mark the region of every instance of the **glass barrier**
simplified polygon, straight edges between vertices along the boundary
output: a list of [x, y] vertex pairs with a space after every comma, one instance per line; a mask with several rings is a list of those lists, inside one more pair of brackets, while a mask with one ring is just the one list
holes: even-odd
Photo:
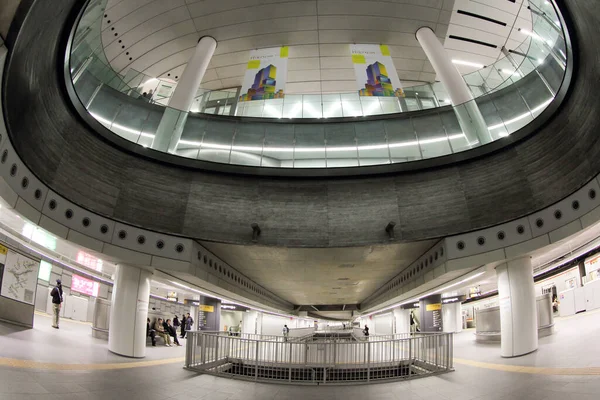
[[[523, 42], [514, 50], [502, 50], [505, 56], [492, 65], [464, 76], [465, 81], [473, 94], [475, 100], [452, 107], [443, 85], [438, 82], [405, 89], [405, 97], [360, 97], [357, 92], [349, 93], [306, 95], [288, 95], [284, 98], [261, 101], [239, 102], [239, 89], [208, 91], [199, 88], [189, 115], [166, 107], [170, 94], [161, 88], [168, 83], [131, 70], [123, 77], [112, 70], [103, 52], [100, 31], [105, 0], [92, 0], [83, 15], [76, 31], [71, 53], [71, 72], [76, 92], [90, 114], [111, 131], [139, 145], [173, 153], [183, 157], [221, 163], [280, 168], [331, 168], [399, 163], [442, 156], [470, 149], [505, 137], [527, 125], [552, 102], [563, 81], [566, 67], [566, 45], [564, 33], [553, 4], [544, 0], [529, 0], [532, 20], [531, 31], [522, 28]], [[287, 123], [233, 119], [207, 118], [203, 114], [208, 114], [294, 120]], [[341, 117], [355, 117], [356, 121], [315, 121], [298, 123], [299, 118], [332, 119]], [[361, 117], [390, 114], [386, 119], [366, 122]], [[163, 115], [169, 114], [170, 118], [166, 123]]]

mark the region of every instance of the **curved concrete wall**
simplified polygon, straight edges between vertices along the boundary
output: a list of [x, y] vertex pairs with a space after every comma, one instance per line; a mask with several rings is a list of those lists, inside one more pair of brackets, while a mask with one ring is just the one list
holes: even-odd
[[110, 218], [154, 230], [198, 239], [250, 244], [252, 236], [251, 223], [257, 222], [262, 230], [260, 244], [315, 247], [365, 245], [388, 240], [383, 228], [391, 220], [396, 220], [396, 240], [409, 241], [451, 235], [482, 228], [518, 218], [558, 201], [581, 187], [600, 171], [600, 141], [596, 140], [600, 122], [590, 110], [598, 107], [596, 63], [600, 50], [590, 38], [597, 37], [599, 28], [592, 20], [594, 0], [583, 0], [567, 5], [575, 23], [574, 36], [580, 39], [576, 62], [578, 66], [570, 95], [549, 123], [528, 139], [490, 155], [449, 166], [394, 175], [357, 178], [286, 179], [218, 174], [158, 163], [129, 153], [102, 140], [76, 116], [56, 71], [60, 61], [60, 41], [67, 33], [63, 27], [71, 15], [75, 0], [64, 1], [61, 9], [48, 0], [39, 0], [32, 6], [16, 40], [8, 44], [12, 50], [3, 92], [6, 102], [6, 118], [14, 147], [29, 168], [56, 192], [85, 208]]

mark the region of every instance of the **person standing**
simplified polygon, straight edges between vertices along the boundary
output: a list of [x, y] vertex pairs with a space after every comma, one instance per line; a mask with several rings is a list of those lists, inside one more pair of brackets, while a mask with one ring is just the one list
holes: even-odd
[[185, 330], [186, 322], [187, 319], [185, 314], [183, 314], [180, 323], [180, 337], [183, 338], [184, 338], [185, 334]]
[[177, 330], [180, 325], [180, 323], [177, 315], [175, 315], [173, 321], [173, 326], [175, 329], [176, 332]]
[[185, 322], [185, 329], [183, 332], [183, 336], [181, 337], [185, 337], [186, 332], [193, 329], [193, 323], [194, 323], [193, 319], [190, 314], [191, 313], [187, 313], [187, 314]]
[[52, 298], [53, 310], [53, 322], [52, 327], [59, 330], [59, 321], [61, 306], [62, 301], [63, 303], [63, 291], [61, 281], [60, 279], [56, 279], [56, 286], [52, 290], [50, 294]]
[[367, 325], [366, 324], [363, 330], [363, 332], [364, 336], [368, 338], [369, 336], [369, 329]]

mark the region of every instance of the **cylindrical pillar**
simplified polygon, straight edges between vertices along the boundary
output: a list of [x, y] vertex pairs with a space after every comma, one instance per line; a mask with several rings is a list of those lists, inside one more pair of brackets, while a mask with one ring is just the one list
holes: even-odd
[[454, 303], [447, 303], [442, 305], [442, 312], [443, 326], [444, 332], [451, 333], [457, 333], [462, 332], [462, 325], [461, 304], [459, 301]]
[[527, 354], [537, 350], [538, 346], [537, 317], [536, 301], [533, 274], [533, 269], [530, 257], [524, 257], [502, 264], [496, 268], [499, 298], [501, 329], [501, 357], [515, 357]]
[[184, 127], [190, 109], [201, 82], [217, 46], [216, 40], [212, 37], [208, 36], [204, 36], [199, 41], [196, 47], [194, 54], [188, 62], [174, 91], [155, 134], [155, 137], [152, 144], [152, 148], [157, 150], [164, 151], [175, 152]]
[[128, 265], [117, 265], [115, 274], [112, 298], [108, 344], [109, 350], [116, 354], [128, 357], [141, 358], [145, 357], [146, 343], [146, 327], [150, 290], [150, 280], [152, 272]]
[[393, 312], [396, 324], [396, 334], [403, 334], [410, 333], [410, 310], [406, 309], [396, 308]]
[[451, 59], [432, 29], [428, 27], [422, 27], [416, 33], [416, 37], [448, 94], [453, 105], [459, 123], [465, 135], [469, 145], [485, 144], [492, 141], [487, 125], [476, 103], [472, 94], [463, 78], [451, 60]]

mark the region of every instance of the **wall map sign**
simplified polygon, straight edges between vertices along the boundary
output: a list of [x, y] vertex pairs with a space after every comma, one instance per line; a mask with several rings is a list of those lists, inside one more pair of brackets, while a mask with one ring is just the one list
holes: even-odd
[[7, 254], [3, 270], [0, 295], [17, 301], [29, 304], [34, 304], [35, 298], [35, 294], [38, 276], [39, 262], [9, 250]]

